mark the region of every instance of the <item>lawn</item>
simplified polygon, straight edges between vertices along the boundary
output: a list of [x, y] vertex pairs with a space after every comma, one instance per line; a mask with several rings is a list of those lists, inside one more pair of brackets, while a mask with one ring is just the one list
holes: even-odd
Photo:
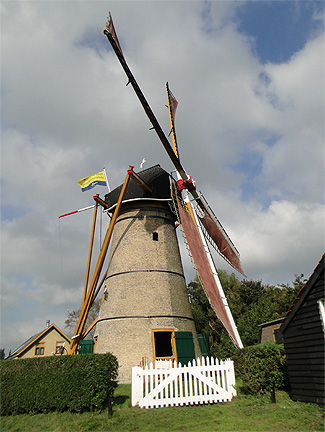
[[182, 431], [194, 432], [215, 431], [256, 431], [260, 432], [269, 431], [275, 432], [290, 431], [325, 431], [323, 409], [316, 405], [297, 402], [293, 402], [285, 392], [276, 391], [277, 403], [272, 405], [269, 395], [258, 397], [239, 394], [232, 402], [209, 405], [161, 408], [157, 409], [140, 409], [136, 407], [131, 407], [130, 396], [130, 386], [120, 385], [115, 392], [112, 418], [107, 411], [99, 413], [87, 413], [77, 414], [68, 412], [31, 415], [21, 415], [1, 417], [1, 432], [19, 431], [24, 432], [42, 432], [49, 431], [53, 432], [88, 431], [122, 432], [135, 431], [161, 432]]

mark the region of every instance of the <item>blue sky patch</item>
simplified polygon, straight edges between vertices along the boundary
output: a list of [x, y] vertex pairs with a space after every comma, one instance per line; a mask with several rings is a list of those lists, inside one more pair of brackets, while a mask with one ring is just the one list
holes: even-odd
[[232, 167], [234, 171], [243, 175], [240, 188], [241, 192], [241, 198], [243, 202], [248, 202], [252, 200], [255, 200], [261, 203], [263, 207], [267, 207], [274, 197], [272, 197], [268, 194], [267, 189], [263, 185], [263, 178], [261, 174], [263, 166], [263, 157], [262, 148], [260, 152], [258, 149], [258, 143], [271, 147], [275, 145], [280, 138], [280, 136], [264, 130], [259, 132], [253, 137], [251, 137], [251, 142], [256, 143], [257, 147], [250, 149], [246, 149], [244, 153], [242, 153], [239, 159]]
[[302, 49], [311, 36], [323, 30], [323, 21], [320, 17], [324, 12], [324, 1], [250, 1], [238, 7], [235, 19], [238, 25], [238, 30], [254, 38], [255, 42], [253, 49], [263, 64], [268, 62], [277, 63], [287, 62], [295, 53]]
[[1, 221], [6, 221], [4, 220], [10, 221], [21, 218], [28, 213], [27, 212], [22, 206], [17, 206], [5, 205], [1, 207]]
[[78, 46], [85, 47], [95, 51], [100, 57], [103, 57], [103, 53], [106, 52], [113, 52], [113, 50], [107, 40], [106, 36], [105, 36], [99, 32], [99, 33], [90, 32], [86, 34], [85, 34], [83, 39], [79, 40], [76, 44]]

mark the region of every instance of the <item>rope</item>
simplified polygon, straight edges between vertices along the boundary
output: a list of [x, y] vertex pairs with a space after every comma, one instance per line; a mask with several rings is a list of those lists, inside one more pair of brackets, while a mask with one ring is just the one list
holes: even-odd
[[[176, 195], [177, 192], [174, 191], [172, 186], [171, 202], [170, 200], [169, 204], [170, 208], [173, 213], [176, 217], [179, 224], [179, 225], [184, 243], [189, 257], [191, 261], [193, 269], [195, 270], [198, 275], [197, 269], [194, 262], [188, 243], [183, 229], [182, 226], [178, 209], [178, 207]], [[183, 205], [183, 202], [180, 204]]]
[[59, 239], [60, 257], [61, 276], [61, 286], [64, 292], [65, 299], [65, 303], [67, 311], [69, 312], [67, 298], [66, 291], [63, 282], [63, 271], [62, 246], [61, 227], [61, 222], [60, 218], [58, 218], [59, 224]]

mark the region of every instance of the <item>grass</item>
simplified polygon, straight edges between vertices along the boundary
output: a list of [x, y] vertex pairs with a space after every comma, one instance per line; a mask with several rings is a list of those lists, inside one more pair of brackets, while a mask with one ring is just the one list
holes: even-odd
[[184, 431], [190, 432], [221, 431], [242, 431], [274, 432], [291, 431], [321, 432], [325, 430], [322, 408], [314, 404], [309, 404], [298, 402], [293, 402], [285, 392], [276, 391], [277, 403], [272, 405], [269, 395], [260, 397], [244, 395], [240, 393], [232, 402], [219, 404], [181, 407], [172, 407], [146, 410], [131, 406], [130, 391], [130, 386], [120, 385], [115, 392], [112, 418], [106, 412], [77, 414], [68, 412], [31, 415], [20, 415], [1, 417], [1, 432], [19, 431], [24, 432], [68, 432], [72, 431], [107, 432], [120, 432], [136, 431], [161, 432]]

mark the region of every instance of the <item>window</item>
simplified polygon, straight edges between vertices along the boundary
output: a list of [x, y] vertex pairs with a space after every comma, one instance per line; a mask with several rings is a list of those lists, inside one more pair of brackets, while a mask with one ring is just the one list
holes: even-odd
[[106, 285], [105, 287], [102, 298], [102, 302], [107, 301], [108, 297], [108, 293]]
[[61, 354], [61, 356], [64, 352], [65, 354], [65, 342], [64, 341], [60, 341], [56, 342], [56, 345], [55, 354]]
[[167, 330], [153, 330], [152, 333], [153, 339], [153, 343], [154, 359], [167, 360], [171, 359], [172, 360], [176, 359], [176, 348], [175, 344], [174, 331], [166, 329]]
[[153, 241], [158, 241], [158, 232], [153, 232], [153, 233], [152, 237]]
[[319, 299], [318, 302], [320, 315], [323, 329], [325, 336], [325, 299]]
[[35, 350], [35, 355], [44, 355], [44, 342], [41, 342], [37, 344]]

